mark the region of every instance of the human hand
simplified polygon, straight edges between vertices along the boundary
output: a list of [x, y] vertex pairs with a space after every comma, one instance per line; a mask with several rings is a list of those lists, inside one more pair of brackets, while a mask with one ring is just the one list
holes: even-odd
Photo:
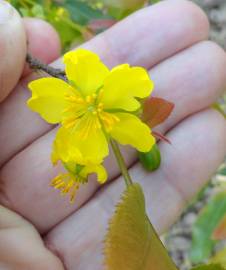
[[[126, 62], [132, 65], [141, 65], [148, 69], [155, 83], [154, 95], [165, 98], [175, 103], [175, 109], [171, 116], [156, 130], [167, 134], [173, 146], [160, 142], [159, 146], [162, 154], [162, 163], [160, 169], [153, 173], [146, 173], [136, 161], [136, 153], [128, 147], [123, 149], [132, 177], [143, 186], [147, 203], [147, 211], [156, 229], [161, 233], [174, 222], [188, 201], [205, 183], [223, 159], [226, 151], [225, 121], [219, 113], [208, 108], [217, 98], [226, 86], [226, 57], [224, 51], [212, 42], [206, 40], [208, 36], [208, 23], [204, 14], [190, 2], [178, 0], [170, 0], [145, 9], [136, 13], [82, 46], [98, 53], [107, 65], [112, 66]], [[39, 266], [39, 269], [64, 269], [57, 257], [59, 257], [67, 270], [100, 269], [102, 260], [101, 250], [103, 237], [107, 227], [107, 222], [113, 211], [113, 206], [117, 202], [124, 187], [120, 177], [118, 168], [113, 156], [107, 158], [106, 165], [109, 175], [109, 184], [100, 188], [95, 179], [90, 179], [89, 183], [80, 189], [74, 205], [70, 205], [67, 198], [63, 198], [49, 186], [49, 182], [62, 168], [53, 168], [49, 159], [52, 141], [55, 135], [56, 128], [47, 124], [25, 106], [29, 95], [26, 84], [36, 76], [33, 74], [21, 80], [11, 93], [0, 106], [0, 124], [1, 128], [0, 139], [1, 150], [0, 157], [1, 170], [0, 175], [0, 203], [28, 219], [43, 236], [43, 240], [49, 249], [57, 255], [55, 257], [42, 245], [36, 231], [22, 221], [25, 232], [30, 231], [34, 240], [24, 254], [24, 264], [27, 257], [31, 258], [37, 249], [41, 249], [40, 262], [48, 264]], [[5, 64], [0, 64], [0, 74], [7, 71], [1, 78], [0, 85], [6, 85], [3, 94], [11, 91], [22, 72], [23, 61], [26, 53], [22, 28], [15, 30], [18, 24], [13, 24], [11, 17], [12, 29], [8, 27], [9, 21], [4, 22], [2, 29], [7, 28], [3, 33], [0, 48], [8, 47]], [[57, 40], [46, 34], [49, 38], [44, 40], [40, 35], [47, 32], [47, 24], [39, 25], [39, 34], [33, 27], [31, 20], [26, 20], [30, 47], [35, 43], [39, 53], [31, 51], [35, 56], [47, 61], [52, 61], [46, 58], [51, 52], [53, 59], [57, 57]], [[13, 245], [16, 254], [26, 242], [26, 234], [14, 243], [14, 235], [20, 235], [19, 230], [1, 240], [1, 229], [9, 226], [0, 222], [0, 245], [0, 260], [7, 242]], [[31, 262], [24, 268], [11, 259], [8, 263], [14, 269], [35, 269], [36, 264]], [[17, 39], [21, 40], [21, 45], [18, 41], [13, 47], [7, 43], [7, 35], [13, 36], [13, 29], [18, 35]], [[9, 212], [3, 208], [0, 212], [0, 220]], [[54, 63], [55, 67], [62, 67], [60, 60]], [[9, 85], [4, 81], [11, 81]], [[7, 68], [10, 62], [11, 67]]]

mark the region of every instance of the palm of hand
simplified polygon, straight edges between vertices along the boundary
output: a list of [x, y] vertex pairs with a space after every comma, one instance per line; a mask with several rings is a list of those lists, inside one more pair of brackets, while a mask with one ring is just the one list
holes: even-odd
[[[161, 168], [152, 174], [146, 173], [136, 161], [136, 156], [133, 150], [127, 148], [123, 149], [133, 179], [141, 183], [145, 191], [148, 213], [159, 233], [166, 229], [180, 213], [187, 200], [196, 193], [215, 170], [224, 157], [226, 144], [224, 119], [216, 112], [208, 108], [220, 94], [226, 85], [226, 78], [223, 73], [226, 68], [226, 55], [216, 44], [205, 40], [208, 36], [208, 23], [203, 13], [190, 2], [172, 0], [140, 11], [126, 19], [84, 45], [87, 49], [95, 50], [109, 66], [127, 62], [133, 65], [141, 65], [148, 69], [155, 83], [154, 95], [165, 98], [175, 103], [175, 110], [168, 120], [157, 128], [159, 132], [166, 133], [173, 145], [159, 144], [163, 159]], [[88, 185], [81, 188], [74, 205], [70, 205], [67, 198], [63, 199], [48, 184], [50, 180], [61, 168], [52, 168], [49, 157], [56, 128], [45, 123], [34, 113], [28, 110], [25, 103], [29, 96], [26, 86], [28, 81], [34, 79], [34, 75], [30, 75], [19, 82], [12, 92], [0, 105], [0, 123], [1, 127], [0, 140], [1, 149], [0, 158], [1, 169], [0, 202], [18, 213], [34, 224], [34, 227], [15, 214], [2, 207], [0, 211], [0, 261], [9, 265], [14, 269], [61, 269], [65, 268], [69, 270], [100, 269], [102, 258], [101, 254], [102, 240], [107, 227], [107, 222], [124, 187], [116, 164], [111, 155], [105, 163], [109, 173], [109, 184], [103, 187], [96, 193], [99, 186], [93, 178]], [[54, 32], [49, 26], [39, 21], [25, 20], [31, 52], [49, 62], [57, 57], [58, 42]], [[8, 62], [4, 65], [10, 65], [11, 57], [14, 63], [0, 79], [5, 87], [5, 92], [9, 92], [21, 71], [22, 64], [14, 61], [26, 53], [22, 44], [20, 50], [11, 49], [14, 55], [7, 54]], [[6, 25], [10, 29], [0, 41], [5, 47], [13, 31], [13, 19], [18, 20], [16, 14]], [[44, 246], [36, 230], [40, 232], [48, 248]], [[61, 67], [61, 62], [57, 61], [54, 66]], [[46, 40], [50, 44], [43, 49]], [[20, 40], [24, 39], [21, 28]], [[0, 73], [4, 69], [0, 64]], [[10, 228], [6, 234], [4, 228]], [[48, 249], [52, 250], [56, 256], [51, 253]], [[34, 27], [39, 30], [34, 33]], [[64, 262], [63, 266], [58, 257]], [[40, 46], [36, 45], [38, 39]]]

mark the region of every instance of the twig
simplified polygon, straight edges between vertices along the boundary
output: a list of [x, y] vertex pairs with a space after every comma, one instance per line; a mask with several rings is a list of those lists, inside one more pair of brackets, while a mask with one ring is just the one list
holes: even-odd
[[29, 65], [31, 69], [36, 70], [41, 70], [45, 72], [54, 77], [64, 80], [66, 80], [66, 78], [65, 71], [64, 71], [60, 69], [54, 68], [48, 65], [43, 63], [39, 60], [35, 58], [33, 58], [33, 56], [28, 53], [26, 57], [26, 61]]

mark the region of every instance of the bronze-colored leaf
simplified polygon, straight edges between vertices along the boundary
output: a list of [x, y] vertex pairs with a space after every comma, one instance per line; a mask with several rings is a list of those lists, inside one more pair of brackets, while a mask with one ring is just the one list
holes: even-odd
[[104, 253], [105, 255], [105, 265], [107, 270], [177, 270], [176, 266], [175, 266], [161, 242], [149, 220], [146, 214], [145, 207], [145, 199], [141, 188], [139, 184], [133, 184], [125, 191], [122, 197], [121, 202], [117, 205], [115, 213], [110, 222], [109, 229], [106, 236]]
[[167, 119], [173, 110], [174, 106], [174, 104], [173, 103], [161, 98], [156, 97], [152, 97], [146, 100], [145, 99], [143, 110], [142, 120], [150, 127], [152, 128], [160, 124]]

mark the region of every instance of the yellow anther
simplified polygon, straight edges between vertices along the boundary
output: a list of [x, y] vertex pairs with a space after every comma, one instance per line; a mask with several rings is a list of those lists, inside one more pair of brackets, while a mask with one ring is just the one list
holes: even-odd
[[65, 187], [65, 183], [63, 182], [60, 183], [56, 185], [54, 185], [55, 190], [56, 189], [60, 189]]
[[104, 106], [104, 105], [101, 101], [98, 105], [99, 108], [103, 108]]
[[84, 102], [84, 100], [83, 99], [79, 97], [79, 99], [78, 97], [76, 102], [80, 104], [83, 104]]
[[75, 96], [70, 95], [66, 95], [65, 98], [67, 101], [72, 101], [72, 102], [77, 100], [77, 97]]
[[62, 183], [61, 175], [58, 175], [58, 176], [54, 178], [51, 182], [51, 186], [54, 186], [60, 183], [61, 181]]
[[74, 104], [83, 104], [86, 102], [83, 100], [84, 99], [78, 96], [72, 95], [67, 95], [69, 94], [65, 95], [65, 100]]
[[97, 111], [95, 110], [93, 111], [92, 112], [93, 115], [97, 115]]
[[86, 97], [86, 102], [89, 103], [93, 102], [93, 97], [89, 95], [89, 96]]
[[73, 203], [75, 199], [76, 193], [76, 192], [80, 186], [80, 184], [76, 181], [80, 179], [76, 179], [75, 176], [72, 175], [68, 173], [65, 174], [61, 174], [56, 177], [51, 181], [51, 185], [56, 189], [58, 189], [61, 191], [61, 195], [63, 196], [69, 193], [71, 203]]

